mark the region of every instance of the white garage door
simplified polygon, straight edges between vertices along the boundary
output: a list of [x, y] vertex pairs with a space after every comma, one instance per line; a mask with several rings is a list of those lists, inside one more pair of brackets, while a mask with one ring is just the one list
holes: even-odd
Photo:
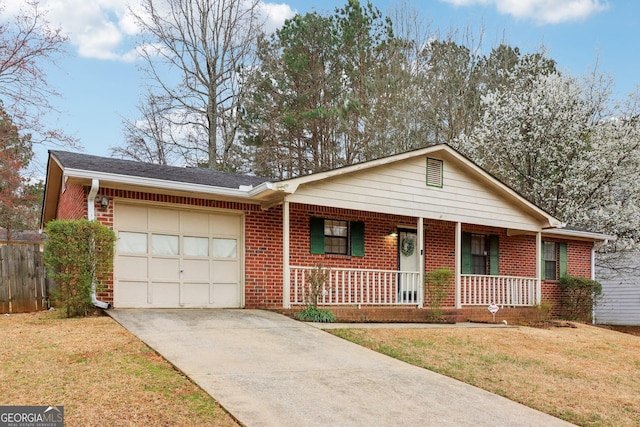
[[119, 308], [237, 308], [242, 306], [241, 266], [242, 232], [242, 218], [241, 214], [212, 213], [116, 203], [114, 207], [114, 227], [118, 238], [114, 276], [114, 307]]

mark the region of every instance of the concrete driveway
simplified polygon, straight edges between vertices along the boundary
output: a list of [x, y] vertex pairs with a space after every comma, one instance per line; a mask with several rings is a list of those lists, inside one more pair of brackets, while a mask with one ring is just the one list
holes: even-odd
[[255, 310], [148, 310], [108, 310], [114, 319], [182, 371], [213, 397], [245, 426], [548, 426], [566, 426], [570, 424], [501, 397], [427, 370], [410, 365], [335, 337], [314, 327], [271, 312]]

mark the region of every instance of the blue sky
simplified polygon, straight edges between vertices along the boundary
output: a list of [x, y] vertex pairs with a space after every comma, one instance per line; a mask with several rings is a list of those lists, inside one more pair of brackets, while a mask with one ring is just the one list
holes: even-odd
[[[561, 69], [575, 75], [590, 72], [597, 60], [601, 72], [610, 73], [614, 80], [616, 97], [621, 98], [634, 91], [640, 83], [640, 50], [636, 47], [640, 39], [640, 26], [636, 23], [640, 14], [640, 2], [633, 0], [406, 0], [408, 5], [415, 8], [432, 31], [446, 33], [451, 29], [471, 28], [476, 34], [483, 28], [485, 44], [490, 47], [503, 39], [512, 46], [517, 46], [524, 52], [536, 51], [541, 45], [545, 46], [550, 57], [557, 61]], [[123, 143], [122, 119], [137, 117], [136, 106], [142, 93], [142, 75], [132, 50], [136, 29], [127, 13], [128, 2], [135, 7], [135, 0], [40, 0], [42, 6], [50, 9], [49, 20], [68, 34], [71, 44], [68, 55], [53, 66], [47, 67], [48, 79], [52, 86], [62, 94], [62, 98], [54, 102], [60, 113], [48, 119], [78, 139], [86, 153], [107, 156], [111, 147]], [[299, 0], [276, 0], [272, 3], [265, 0], [263, 9], [270, 26], [275, 27], [294, 14], [312, 11], [331, 11], [347, 2], [332, 0], [318, 2]], [[371, 0], [384, 13], [397, 5], [401, 0]], [[4, 0], [6, 14], [12, 14], [23, 1]], [[38, 162], [45, 162], [47, 146], [37, 149]]]

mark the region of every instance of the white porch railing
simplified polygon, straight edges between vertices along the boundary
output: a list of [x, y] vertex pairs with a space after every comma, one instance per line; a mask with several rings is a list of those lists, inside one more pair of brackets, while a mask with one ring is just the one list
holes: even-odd
[[[410, 272], [390, 270], [356, 269], [326, 268], [327, 278], [319, 294], [318, 305], [413, 305], [422, 306], [424, 299], [419, 272]], [[310, 291], [309, 275], [317, 267], [309, 267], [291, 266], [291, 305], [307, 304]]]
[[475, 275], [461, 275], [461, 305], [487, 305], [493, 304], [509, 306], [532, 306], [536, 304], [536, 289], [538, 285], [538, 279], [529, 277], [501, 276]]

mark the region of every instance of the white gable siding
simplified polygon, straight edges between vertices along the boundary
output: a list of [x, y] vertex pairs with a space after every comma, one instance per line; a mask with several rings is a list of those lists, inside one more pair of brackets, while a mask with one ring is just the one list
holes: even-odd
[[602, 268], [596, 269], [596, 279], [603, 285], [603, 294], [601, 299], [596, 306], [595, 313], [596, 322], [601, 324], [624, 325], [635, 325], [640, 326], [640, 279], [638, 271], [640, 267], [640, 254], [634, 253], [624, 257], [618, 261], [619, 265], [628, 269], [620, 273], [612, 270]]
[[307, 185], [303, 185], [287, 198], [292, 202], [320, 205], [428, 218], [534, 231], [538, 231], [543, 222], [533, 217], [504, 198], [497, 195], [497, 192], [460, 167], [456, 161], [444, 156], [443, 188], [426, 186], [426, 156], [423, 156], [344, 175]]

